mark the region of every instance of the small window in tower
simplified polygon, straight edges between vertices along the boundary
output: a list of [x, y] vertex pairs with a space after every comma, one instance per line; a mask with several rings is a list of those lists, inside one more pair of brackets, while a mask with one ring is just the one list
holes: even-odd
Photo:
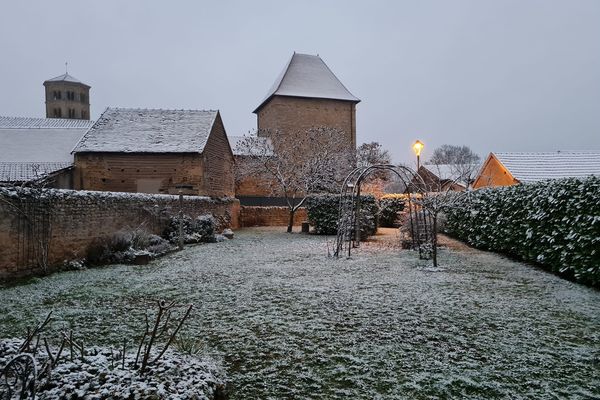
[[61, 118], [62, 116], [62, 112], [61, 108], [54, 108], [54, 109], [53, 113], [55, 118]]
[[87, 118], [86, 116], [86, 112], [85, 110], [81, 110], [81, 117], [82, 119], [86, 119]]
[[75, 109], [69, 109], [68, 112], [69, 118], [75, 118]]
[[87, 102], [86, 101], [86, 95], [83, 93], [81, 93], [80, 96], [80, 101], [83, 103]]

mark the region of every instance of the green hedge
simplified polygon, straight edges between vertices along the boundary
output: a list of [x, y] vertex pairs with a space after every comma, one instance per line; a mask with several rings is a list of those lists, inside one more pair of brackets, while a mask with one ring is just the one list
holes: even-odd
[[480, 190], [464, 194], [459, 202], [446, 212], [447, 218], [445, 229], [448, 233], [477, 247], [506, 253], [524, 260], [536, 262], [566, 277], [593, 286], [600, 286], [600, 177], [591, 177], [583, 179], [571, 178], [499, 188]]
[[379, 201], [379, 210], [378, 221], [380, 227], [398, 227], [398, 213], [404, 210], [406, 198], [406, 195], [402, 194], [389, 194], [381, 197]]
[[[332, 235], [337, 233], [338, 216], [340, 195], [324, 194], [326, 195], [317, 195], [309, 196], [305, 203], [309, 221], [314, 228], [316, 234]], [[375, 197], [371, 195], [363, 195], [361, 198], [361, 238], [363, 239], [376, 233], [377, 229], [377, 217], [379, 209]]]

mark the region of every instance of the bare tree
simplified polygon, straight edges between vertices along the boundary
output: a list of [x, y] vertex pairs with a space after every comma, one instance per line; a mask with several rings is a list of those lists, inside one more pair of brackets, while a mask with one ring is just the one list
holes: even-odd
[[442, 170], [440, 166], [444, 165], [448, 166], [450, 176], [440, 176], [440, 179], [446, 179], [454, 181], [457, 183], [463, 183], [468, 190], [474, 179], [480, 164], [480, 157], [476, 154], [467, 146], [461, 146], [445, 144], [435, 149], [428, 163], [438, 166], [438, 170]]
[[[382, 145], [377, 142], [372, 142], [368, 143], [364, 143], [357, 148], [356, 153], [356, 167], [369, 167], [375, 165], [384, 165], [391, 164], [391, 157], [388, 151], [384, 149]], [[365, 182], [367, 185], [367, 192], [370, 191], [383, 194], [386, 185], [392, 178], [389, 170], [378, 170], [369, 175]]]
[[377, 142], [362, 143], [357, 149], [357, 167], [367, 167], [378, 164], [391, 164], [391, 157], [388, 151], [384, 149], [382, 145]]
[[292, 232], [295, 212], [301, 207], [308, 196], [314, 193], [335, 191], [348, 170], [352, 167], [354, 154], [352, 149], [341, 139], [345, 134], [341, 130], [327, 127], [313, 128], [294, 134], [268, 130], [262, 130], [253, 135], [247, 136], [239, 142], [236, 148], [238, 152], [246, 155], [237, 167], [237, 179], [243, 179], [250, 176], [266, 178], [272, 182], [271, 191], [273, 195], [284, 197], [289, 211], [289, 219], [287, 231]]
[[428, 191], [423, 193], [421, 197], [414, 200], [417, 205], [421, 207], [425, 212], [422, 217], [430, 227], [430, 244], [432, 260], [434, 268], [438, 266], [437, 254], [438, 240], [438, 231], [440, 227], [440, 217], [447, 209], [454, 206], [461, 194], [452, 190], [451, 185], [444, 189], [437, 187], [430, 187]]

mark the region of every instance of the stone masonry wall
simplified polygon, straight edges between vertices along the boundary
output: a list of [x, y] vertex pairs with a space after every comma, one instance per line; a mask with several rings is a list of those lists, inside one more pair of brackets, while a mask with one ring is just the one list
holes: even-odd
[[[240, 212], [239, 223], [241, 227], [266, 226], [287, 226], [289, 219], [289, 209], [286, 207], [264, 207], [240, 206]], [[294, 215], [294, 226], [300, 226], [302, 222], [307, 220], [306, 208], [299, 208]]]
[[[109, 236], [122, 229], [133, 229], [142, 226], [151, 233], [160, 234], [167, 225], [169, 216], [176, 215], [179, 211], [179, 197], [172, 195], [158, 195], [60, 190], [46, 190], [42, 199], [37, 195], [31, 196], [32, 190], [0, 188], [0, 280], [33, 275], [43, 272], [36, 264], [39, 256], [39, 239], [45, 236], [49, 238], [48, 264], [51, 270], [69, 260], [84, 258], [88, 245], [97, 238]], [[183, 205], [183, 213], [193, 217], [210, 213], [214, 215], [221, 230], [228, 227], [235, 228], [239, 226], [239, 202], [232, 198], [224, 198], [220, 199], [196, 196], [184, 196]], [[42, 202], [44, 207], [35, 207]], [[36, 221], [28, 224], [28, 220]]]
[[356, 147], [356, 117], [355, 106], [353, 102], [325, 99], [291, 97], [283, 96], [275, 96], [257, 112], [257, 121], [258, 129], [278, 130], [285, 134], [297, 134], [310, 128], [319, 127], [333, 127], [343, 130], [347, 136], [339, 139], [346, 141], [351, 148]]

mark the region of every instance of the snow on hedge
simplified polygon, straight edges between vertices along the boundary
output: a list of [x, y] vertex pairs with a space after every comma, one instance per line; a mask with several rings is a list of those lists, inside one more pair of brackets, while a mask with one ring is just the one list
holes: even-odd
[[536, 262], [577, 281], [595, 286], [600, 285], [600, 177], [591, 177], [583, 179], [572, 178], [544, 181], [537, 183], [481, 190], [465, 194], [461, 202], [455, 207], [447, 212], [447, 232], [477, 247], [507, 253], [524, 260]]
[[[69, 399], [112, 399], [117, 398], [130, 399], [198, 399], [196, 400], [213, 399], [217, 388], [223, 385], [222, 373], [213, 360], [199, 358], [168, 351], [157, 365], [151, 365], [146, 373], [142, 374], [128, 367], [134, 363], [135, 357], [134, 349], [125, 357], [125, 368], [122, 368], [122, 361], [118, 350], [104, 347], [91, 347], [86, 350], [89, 354], [82, 358], [76, 357], [72, 360], [65, 356], [52, 371], [50, 379], [38, 382], [37, 397], [50, 400]], [[0, 339], [0, 368], [4, 367], [10, 360], [18, 354], [18, 350], [23, 341], [23, 339]], [[43, 350], [35, 355], [37, 369], [47, 360], [47, 356]], [[57, 349], [51, 349], [55, 354]]]

